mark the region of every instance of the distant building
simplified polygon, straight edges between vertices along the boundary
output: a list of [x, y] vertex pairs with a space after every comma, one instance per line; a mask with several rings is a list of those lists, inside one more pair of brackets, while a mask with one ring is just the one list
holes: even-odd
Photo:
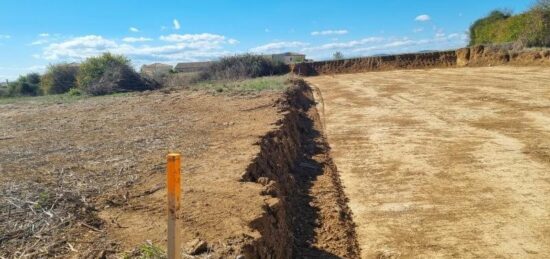
[[198, 72], [205, 71], [212, 62], [191, 62], [189, 63], [179, 63], [175, 66], [174, 70], [179, 73]]
[[306, 55], [298, 53], [290, 52], [286, 52], [286, 53], [267, 55], [265, 56], [269, 58], [276, 62], [281, 62], [287, 64], [306, 62]]

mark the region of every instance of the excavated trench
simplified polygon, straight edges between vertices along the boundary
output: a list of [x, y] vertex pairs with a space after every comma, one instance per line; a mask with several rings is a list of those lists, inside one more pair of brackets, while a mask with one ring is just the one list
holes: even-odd
[[278, 101], [278, 106], [283, 116], [277, 124], [278, 128], [265, 135], [258, 143], [262, 150], [248, 167], [241, 180], [255, 183], [263, 185], [261, 195], [265, 196], [264, 214], [251, 223], [251, 228], [262, 234], [243, 248], [245, 258], [359, 258], [359, 250], [350, 209], [349, 210], [336, 167], [330, 156], [330, 148], [323, 134], [311, 88], [303, 80], [296, 80], [293, 87], [286, 91], [284, 97]]

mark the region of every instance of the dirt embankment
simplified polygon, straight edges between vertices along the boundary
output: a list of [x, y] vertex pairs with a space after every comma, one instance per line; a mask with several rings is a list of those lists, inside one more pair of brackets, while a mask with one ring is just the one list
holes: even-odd
[[446, 51], [444, 52], [422, 53], [383, 56], [375, 57], [369, 57], [350, 59], [304, 63], [296, 64], [292, 71], [297, 74], [308, 76], [327, 74], [349, 73], [353, 73], [375, 71], [381, 71], [401, 69], [427, 68], [438, 67], [454, 67], [456, 64], [456, 51]]
[[319, 118], [310, 88], [302, 81], [298, 81], [296, 86], [287, 91], [279, 103], [284, 116], [278, 123], [279, 128], [266, 134], [259, 142], [261, 150], [243, 176], [243, 181], [256, 182], [264, 186], [261, 194], [265, 196], [264, 214], [251, 223], [251, 227], [260, 232], [261, 236], [244, 248], [246, 258], [329, 258], [334, 257], [357, 258], [359, 254], [353, 222], [336, 168], [330, 156], [330, 149], [321, 131]]
[[486, 46], [480, 45], [468, 48], [464, 48], [456, 50], [457, 62], [457, 66], [461, 67], [470, 66], [489, 66], [509, 64], [512, 65], [525, 65], [529, 66], [534, 65], [550, 65], [550, 49], [540, 50], [532, 50], [516, 51], [505, 46]]
[[376, 71], [384, 71], [406, 69], [415, 69], [434, 68], [457, 67], [474, 66], [472, 67], [502, 65], [508, 64], [511, 65], [533, 66], [550, 65], [550, 49], [539, 50], [535, 49], [514, 50], [513, 48], [507, 45], [498, 45], [488, 46], [480, 45], [475, 47], [457, 49], [456, 51], [447, 51], [428, 53], [419, 53], [360, 58], [340, 60], [325, 61], [295, 64], [291, 70], [296, 74], [308, 76], [331, 74], [356, 73]]

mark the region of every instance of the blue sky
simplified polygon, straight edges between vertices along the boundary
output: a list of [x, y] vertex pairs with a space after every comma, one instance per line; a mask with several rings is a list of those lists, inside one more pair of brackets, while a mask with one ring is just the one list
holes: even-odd
[[369, 1], [333, 0], [283, 0], [275, 1], [243, 0], [173, 0], [169, 1], [121, 0], [0, 0], [0, 80], [13, 79], [20, 74], [30, 72], [41, 72], [50, 63], [81, 61], [87, 57], [108, 51], [129, 56], [136, 67], [146, 63], [160, 62], [173, 64], [182, 61], [213, 60], [220, 56], [246, 52], [267, 53], [290, 51], [304, 52], [310, 58], [317, 60], [329, 58], [335, 51], [340, 51], [347, 57], [429, 50], [450, 49], [466, 45], [467, 39], [465, 32], [474, 20], [497, 8], [507, 8], [519, 13], [528, 9], [533, 0], [463, 0], [459, 1], [427, 0], [373, 0]]

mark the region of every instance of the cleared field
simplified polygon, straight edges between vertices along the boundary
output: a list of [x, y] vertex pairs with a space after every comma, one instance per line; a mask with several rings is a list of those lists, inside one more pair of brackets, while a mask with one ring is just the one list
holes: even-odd
[[183, 152], [182, 167], [183, 195], [181, 217], [182, 244], [197, 238], [208, 241], [210, 254], [221, 256], [238, 252], [239, 244], [248, 240], [256, 233], [248, 226], [249, 222], [263, 214], [264, 197], [260, 196], [261, 185], [239, 181], [241, 176], [259, 150], [255, 142], [273, 127], [279, 116], [274, 103], [281, 96], [281, 92], [263, 92], [258, 94], [241, 96], [213, 95], [202, 92], [184, 91], [165, 92], [156, 91], [147, 93], [65, 100], [27, 98], [0, 105], [0, 257], [48, 257], [57, 256], [81, 258], [86, 257], [121, 256], [145, 245], [147, 240], [164, 249], [166, 236], [165, 153], [172, 151]]
[[357, 228], [358, 238], [363, 258], [389, 258], [393, 256], [431, 258], [435, 257], [484, 258], [550, 258], [550, 83], [550, 68], [494, 67], [450, 69], [414, 70], [328, 76], [307, 78], [311, 85], [317, 88], [318, 107], [332, 151], [332, 156], [339, 170]]

